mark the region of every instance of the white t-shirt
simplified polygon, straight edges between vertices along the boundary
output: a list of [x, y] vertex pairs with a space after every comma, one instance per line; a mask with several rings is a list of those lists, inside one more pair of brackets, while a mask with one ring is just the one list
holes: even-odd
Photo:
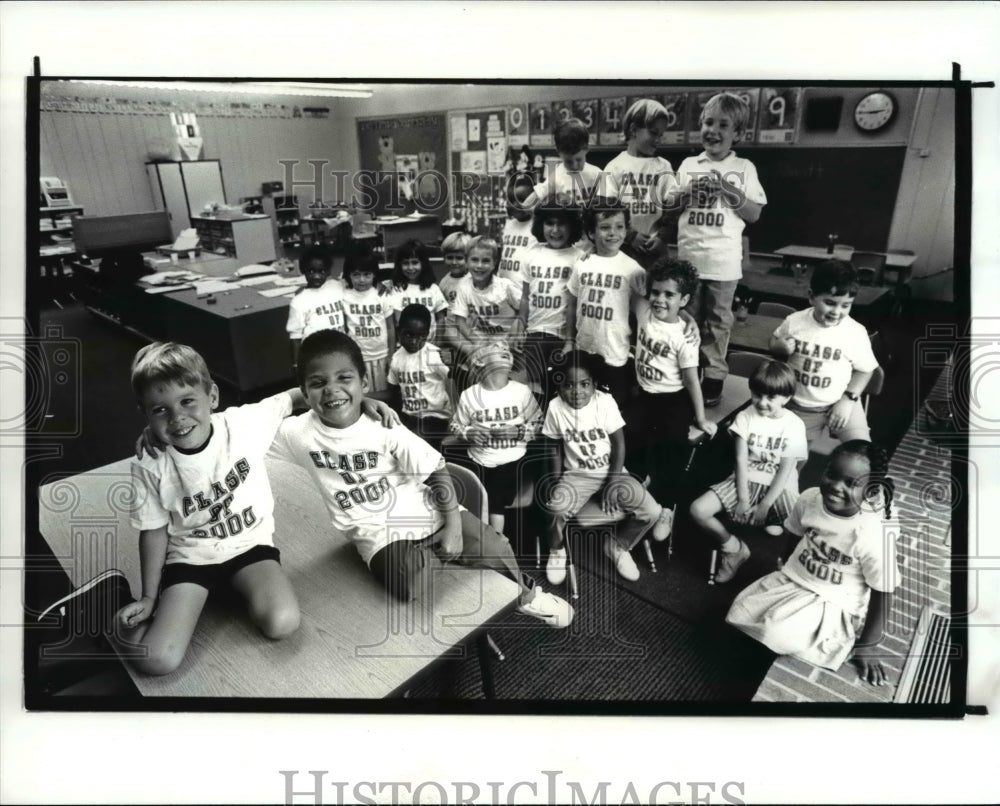
[[613, 257], [590, 256], [574, 266], [568, 284], [568, 290], [576, 299], [576, 341], [580, 349], [602, 356], [609, 366], [622, 367], [628, 360], [630, 331], [629, 320], [630, 305], [633, 296], [642, 296], [645, 292], [646, 272], [637, 262], [620, 251]]
[[[752, 406], [739, 412], [728, 431], [743, 438], [748, 447], [747, 480], [769, 487], [778, 471], [780, 461], [785, 458], [804, 459], [808, 456], [805, 424], [796, 414], [785, 409], [779, 417], [771, 418], [760, 416]], [[786, 487], [793, 495], [797, 495], [799, 490], [797, 470], [793, 470]]]
[[[678, 257], [692, 263], [698, 270], [700, 279], [721, 280], [735, 280], [742, 277], [742, 234], [746, 224], [725, 197], [721, 195], [716, 199], [708, 201], [708, 207], [694, 207], [698, 202], [697, 198], [692, 199], [692, 205], [681, 213], [678, 226]], [[677, 174], [680, 187], [686, 187], [695, 179], [715, 171], [742, 191], [748, 200], [766, 205], [766, 197], [753, 163], [731, 152], [724, 160], [713, 161], [704, 152], [696, 157], [688, 157], [682, 162]]]
[[446, 327], [454, 329], [455, 323], [453, 307], [459, 285], [468, 275], [466, 274], [459, 277], [456, 277], [449, 273], [439, 280], [438, 286], [448, 306], [445, 318]]
[[532, 220], [522, 222], [512, 218], [508, 218], [505, 223], [502, 236], [501, 253], [497, 275], [518, 284], [522, 283], [527, 279], [525, 269], [524, 256], [528, 249], [538, 243], [532, 232]]
[[273, 444], [270, 456], [294, 463], [308, 471], [324, 501], [333, 526], [344, 533], [354, 543], [365, 564], [388, 543], [400, 540], [421, 540], [443, 526], [443, 517], [431, 503], [429, 491], [424, 482], [429, 475], [443, 466], [442, 457], [425, 442], [402, 425], [388, 430], [379, 422], [364, 415], [353, 425], [340, 429], [325, 426], [315, 413], [311, 411], [283, 422]]
[[863, 510], [851, 517], [834, 515], [824, 508], [820, 488], [812, 488], [801, 493], [785, 523], [785, 529], [801, 538], [792, 555], [783, 567], [784, 573], [797, 583], [853, 615], [862, 615], [866, 612], [871, 589], [887, 592], [893, 591], [898, 583], [898, 571], [895, 541], [898, 530], [892, 523], [883, 520], [882, 513]]
[[292, 297], [289, 307], [289, 313], [286, 329], [291, 339], [302, 339], [314, 332], [326, 329], [344, 331], [344, 313], [343, 296], [344, 288], [340, 280], [328, 280], [324, 285], [316, 289], [305, 287]]
[[404, 413], [415, 417], [432, 416], [450, 419], [452, 415], [452, 407], [447, 391], [448, 368], [442, 360], [439, 347], [426, 342], [423, 347], [415, 353], [411, 353], [402, 347], [398, 348], [390, 360], [387, 378], [389, 383], [400, 386]]
[[[544, 203], [549, 200], [551, 189], [553, 189], [557, 201], [563, 204], [579, 205], [590, 197], [591, 191], [598, 182], [602, 182], [602, 170], [596, 166], [586, 163], [579, 172], [569, 172], [562, 163], [558, 163], [549, 177], [534, 186], [534, 192], [540, 202]], [[606, 195], [598, 188], [597, 195]]]
[[207, 444], [196, 454], [181, 453], [171, 445], [160, 451], [155, 459], [145, 455], [131, 464], [135, 493], [130, 516], [130, 525], [139, 530], [150, 530], [166, 526], [168, 537], [166, 563], [217, 564], [236, 557], [256, 545], [273, 545], [274, 522], [273, 517], [274, 500], [264, 464], [264, 457], [281, 423], [292, 411], [291, 395], [283, 393], [252, 404], [229, 408], [211, 416], [212, 434]]
[[795, 372], [797, 383], [793, 401], [807, 408], [824, 408], [836, 403], [843, 395], [854, 370], [871, 373], [878, 365], [865, 327], [848, 316], [833, 327], [824, 327], [815, 320], [812, 307], [789, 315], [775, 331], [774, 336], [782, 339], [793, 337], [796, 343], [795, 350], [787, 361]]
[[645, 235], [651, 234], [655, 223], [662, 216], [664, 197], [677, 186], [677, 180], [670, 163], [660, 156], [636, 157], [625, 151], [610, 161], [604, 169], [617, 197], [629, 208], [632, 229]]
[[577, 247], [571, 246], [560, 249], [552, 249], [542, 243], [529, 249], [525, 255], [527, 279], [525, 292], [529, 295], [528, 315], [526, 332], [544, 332], [562, 338], [566, 336], [567, 289], [572, 268], [583, 254]]
[[607, 475], [610, 461], [611, 444], [610, 435], [624, 427], [625, 423], [614, 399], [610, 394], [597, 390], [589, 402], [581, 409], [574, 409], [557, 396], [550, 401], [542, 430], [543, 434], [553, 439], [562, 440], [564, 453], [564, 471], [575, 471], [594, 474], [603, 477]]
[[636, 375], [641, 388], [650, 393], [675, 393], [684, 387], [680, 370], [699, 366], [699, 345], [685, 342], [684, 333], [685, 324], [683, 320], [673, 323], [657, 320], [648, 306], [642, 306], [637, 312], [638, 329], [636, 351]]
[[484, 447], [470, 444], [468, 451], [471, 458], [483, 467], [493, 467], [515, 461], [525, 455], [527, 443], [537, 432], [542, 416], [536, 400], [529, 387], [517, 381], [509, 381], [502, 389], [488, 390], [478, 383], [465, 390], [460, 397], [452, 423], [452, 431], [464, 438], [466, 429], [473, 424], [493, 429], [512, 425], [525, 427], [523, 439], [509, 437], [492, 437], [488, 445]]
[[455, 316], [471, 319], [470, 325], [476, 333], [491, 336], [510, 332], [521, 302], [522, 294], [522, 287], [510, 281], [494, 275], [489, 285], [483, 289], [475, 288], [471, 276], [463, 277], [458, 285], [452, 311]]
[[421, 289], [418, 283], [408, 283], [404, 288], [395, 288], [391, 296], [393, 310], [398, 313], [406, 306], [412, 304], [421, 304], [431, 312], [433, 318], [439, 312], [447, 310], [448, 303], [438, 284], [432, 283], [427, 289]]
[[388, 357], [389, 349], [386, 319], [392, 315], [392, 294], [380, 296], [374, 287], [365, 292], [360, 293], [353, 289], [345, 289], [343, 293], [345, 316], [347, 332], [359, 346], [365, 361], [372, 361]]

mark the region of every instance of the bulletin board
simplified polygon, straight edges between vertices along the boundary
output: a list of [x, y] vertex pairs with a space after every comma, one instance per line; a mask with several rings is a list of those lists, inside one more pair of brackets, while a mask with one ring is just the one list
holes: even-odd
[[364, 189], [355, 194], [359, 206], [377, 215], [406, 215], [416, 211], [436, 214], [447, 218], [448, 202], [448, 188], [445, 179], [448, 175], [446, 117], [444, 111], [421, 114], [357, 119], [359, 162], [363, 175]]

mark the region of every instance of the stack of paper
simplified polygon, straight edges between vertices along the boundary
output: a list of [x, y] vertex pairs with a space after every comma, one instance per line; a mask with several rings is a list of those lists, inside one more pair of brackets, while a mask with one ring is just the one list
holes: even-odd
[[141, 278], [142, 282], [155, 286], [168, 285], [176, 285], [194, 280], [201, 279], [204, 275], [190, 271], [182, 270], [180, 271], [167, 271], [146, 275]]
[[195, 283], [194, 285], [197, 295], [216, 293], [232, 290], [240, 288], [239, 283], [228, 282], [210, 279], [205, 281]]
[[284, 286], [297, 286], [306, 284], [306, 277], [299, 275], [298, 276], [288, 277], [282, 277], [274, 280], [275, 285]]
[[239, 286], [248, 287], [276, 282], [276, 276], [272, 274], [241, 278], [238, 281]]

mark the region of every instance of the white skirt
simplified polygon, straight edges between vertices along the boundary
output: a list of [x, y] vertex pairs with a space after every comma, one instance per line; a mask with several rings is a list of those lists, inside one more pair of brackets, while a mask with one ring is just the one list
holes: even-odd
[[849, 656], [863, 622], [861, 616], [855, 616], [795, 582], [780, 570], [759, 579], [744, 590], [736, 597], [726, 617], [726, 621], [779, 654], [793, 656], [802, 660], [834, 671], [838, 669]]

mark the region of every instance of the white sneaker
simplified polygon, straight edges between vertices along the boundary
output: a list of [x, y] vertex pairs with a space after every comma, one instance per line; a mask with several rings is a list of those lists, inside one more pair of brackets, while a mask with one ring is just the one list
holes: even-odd
[[566, 568], [567, 564], [567, 553], [565, 548], [550, 550], [546, 566], [546, 576], [549, 583], [553, 585], [557, 585], [562, 584], [565, 580], [567, 572]]
[[629, 551], [623, 549], [613, 538], [607, 538], [604, 544], [604, 550], [607, 556], [614, 562], [617, 573], [625, 579], [629, 581], [637, 581], [640, 577], [640, 572]]
[[740, 541], [740, 548], [735, 552], [728, 552], [720, 551], [719, 564], [715, 577], [715, 581], [720, 584], [725, 583], [732, 579], [741, 565], [745, 563], [749, 558], [751, 553], [749, 548], [745, 542]]
[[672, 510], [662, 506], [660, 515], [652, 527], [651, 534], [654, 540], [661, 542], [667, 539], [671, 534], [674, 514]]
[[569, 626], [572, 622], [574, 615], [574, 608], [562, 598], [544, 591], [541, 586], [534, 586], [535, 595], [530, 602], [518, 605], [517, 612], [537, 618], [542, 621], [548, 626], [561, 629]]

